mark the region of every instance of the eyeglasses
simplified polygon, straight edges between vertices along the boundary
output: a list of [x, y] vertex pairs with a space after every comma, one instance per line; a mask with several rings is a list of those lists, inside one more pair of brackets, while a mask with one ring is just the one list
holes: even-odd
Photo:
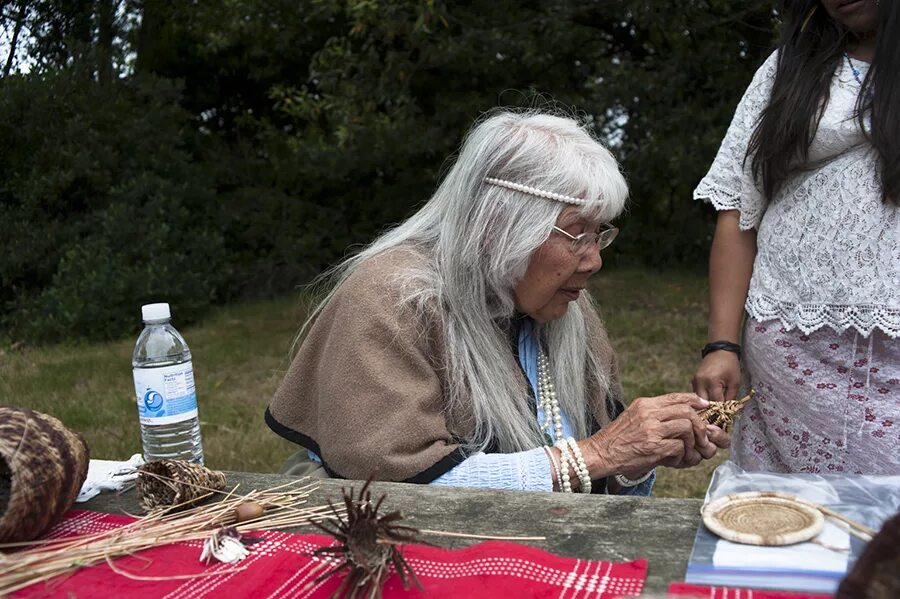
[[598, 231], [588, 231], [575, 236], [556, 226], [553, 226], [553, 230], [567, 237], [571, 240], [571, 250], [577, 257], [582, 258], [587, 256], [596, 247], [596, 251], [601, 251], [610, 245], [616, 237], [619, 232], [619, 228], [612, 226], [607, 226]]

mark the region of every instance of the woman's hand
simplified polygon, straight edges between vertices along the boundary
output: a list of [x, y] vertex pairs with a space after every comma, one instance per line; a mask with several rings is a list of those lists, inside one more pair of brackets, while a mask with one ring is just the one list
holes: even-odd
[[635, 399], [621, 415], [597, 433], [579, 442], [583, 454], [592, 478], [601, 478], [620, 473], [630, 478], [637, 478], [658, 465], [674, 467], [689, 467], [715, 455], [718, 447], [728, 446], [728, 436], [720, 429], [713, 431], [700, 419], [697, 410], [707, 408], [709, 403], [692, 393], [676, 393], [657, 397]]
[[701, 362], [692, 381], [693, 390], [699, 396], [710, 401], [717, 401], [734, 400], [738, 393], [741, 377], [740, 361], [736, 353], [728, 351], [714, 351], [706, 356]]

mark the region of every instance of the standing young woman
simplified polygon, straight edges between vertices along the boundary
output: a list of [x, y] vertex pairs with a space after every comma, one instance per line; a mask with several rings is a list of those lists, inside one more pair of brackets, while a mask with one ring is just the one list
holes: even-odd
[[[787, 3], [787, 21], [778, 49], [759, 69], [741, 101], [712, 166], [693, 196], [710, 201], [719, 212], [710, 259], [710, 304], [709, 341], [692, 384], [699, 396], [718, 401], [737, 396], [743, 362], [744, 382], [758, 392], [740, 420], [731, 455], [746, 470], [900, 474], [900, 256], [900, 0], [805, 0]], [[743, 348], [738, 343], [744, 309]]]

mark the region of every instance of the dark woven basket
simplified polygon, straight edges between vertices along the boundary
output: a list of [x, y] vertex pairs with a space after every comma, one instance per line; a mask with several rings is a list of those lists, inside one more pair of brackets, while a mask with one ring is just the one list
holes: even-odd
[[72, 505], [87, 475], [89, 460], [89, 449], [81, 435], [67, 428], [56, 418], [43, 413], [23, 408], [0, 406], [0, 542], [32, 541], [57, 523]]

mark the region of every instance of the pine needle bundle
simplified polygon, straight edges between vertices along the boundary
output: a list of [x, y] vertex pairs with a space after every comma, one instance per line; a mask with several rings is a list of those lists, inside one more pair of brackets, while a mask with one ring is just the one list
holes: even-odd
[[[334, 514], [328, 507], [302, 507], [317, 486], [302, 479], [261, 491], [255, 490], [245, 495], [237, 495], [236, 488], [225, 494], [221, 501], [184, 510], [182, 504], [156, 511], [123, 527], [99, 533], [50, 539], [28, 543], [12, 543], [0, 546], [0, 559], [0, 597], [23, 588], [79, 569], [105, 563], [117, 574], [140, 580], [160, 580], [153, 577], [142, 577], [122, 569], [115, 564], [115, 558], [172, 543], [196, 540], [204, 541], [228, 527], [238, 533], [294, 527], [311, 523]], [[205, 573], [168, 577], [164, 579], [189, 578], [233, 573], [244, 568], [238, 567]], [[216, 490], [207, 489], [206, 498]], [[25, 550], [10, 551], [27, 545]]]

